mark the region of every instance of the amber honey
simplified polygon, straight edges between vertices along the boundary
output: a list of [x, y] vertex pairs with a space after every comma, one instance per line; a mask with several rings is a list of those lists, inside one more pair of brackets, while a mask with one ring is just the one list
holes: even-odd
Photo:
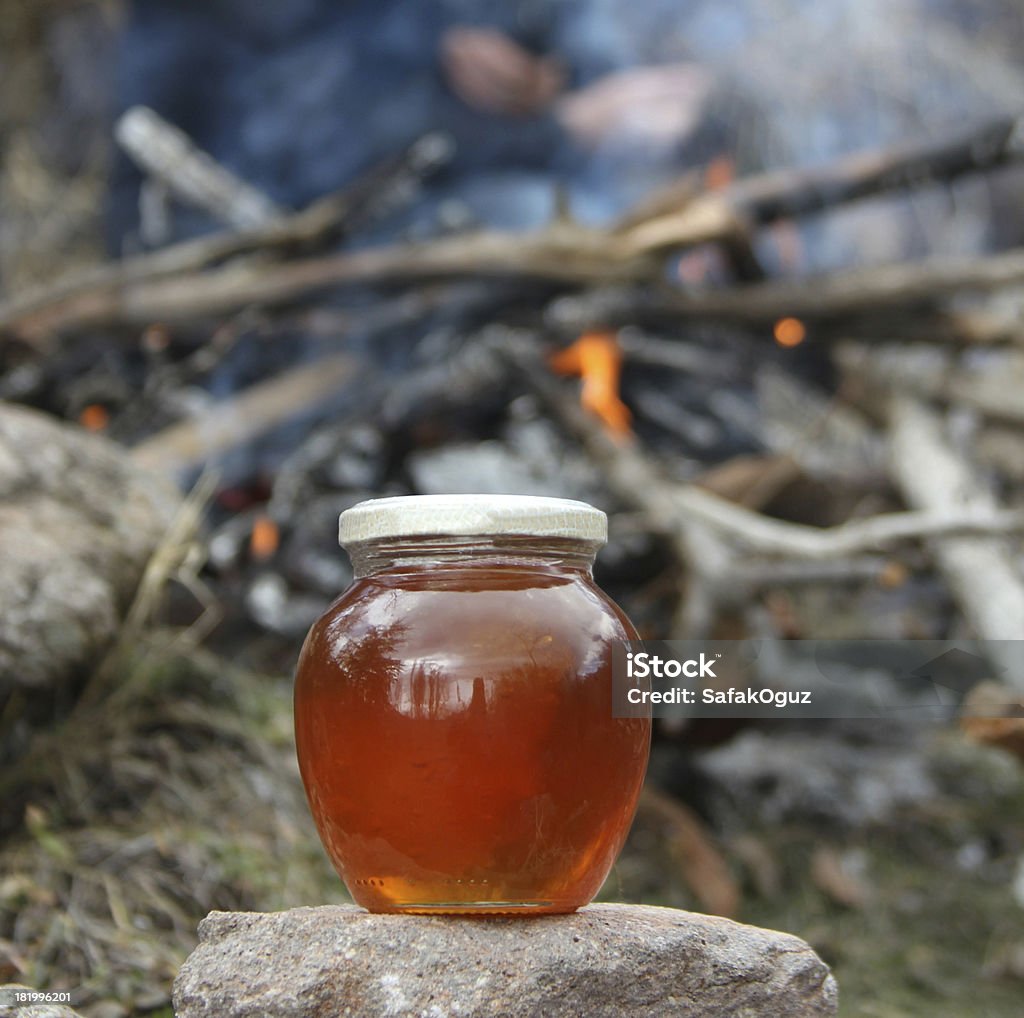
[[646, 766], [650, 720], [612, 718], [611, 646], [636, 635], [620, 610], [595, 586], [589, 571], [594, 548], [571, 540], [513, 536], [488, 539], [443, 536], [376, 548], [357, 565], [357, 580], [312, 629], [299, 660], [295, 697], [297, 750], [310, 806], [326, 850], [356, 901], [373, 911], [537, 913], [570, 911], [589, 901], [601, 886], [625, 840]]

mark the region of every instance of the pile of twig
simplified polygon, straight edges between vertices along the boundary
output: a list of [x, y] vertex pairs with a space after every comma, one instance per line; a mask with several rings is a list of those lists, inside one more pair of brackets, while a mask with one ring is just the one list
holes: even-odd
[[[888, 266], [800, 284], [767, 282], [752, 248], [752, 231], [772, 223], [813, 214], [885, 192], [946, 181], [1019, 161], [1024, 152], [1019, 119], [1001, 120], [952, 139], [848, 158], [815, 170], [790, 170], [747, 178], [718, 190], [703, 190], [689, 178], [657, 195], [610, 228], [586, 228], [565, 217], [534, 233], [475, 232], [431, 241], [328, 254], [316, 254], [387, 206], [408, 197], [410, 187], [446, 157], [445, 140], [429, 135], [393, 164], [297, 213], [285, 214], [215, 164], [151, 112], [135, 110], [122, 119], [120, 134], [132, 153], [175, 192], [226, 220], [231, 230], [132, 258], [0, 305], [0, 333], [39, 341], [91, 326], [186, 321], [234, 314], [243, 308], [287, 306], [335, 288], [458, 278], [503, 277], [539, 279], [566, 287], [654, 287], [656, 300], [648, 289], [583, 306], [584, 312], [634, 320], [648, 316], [768, 323], [785, 314], [826, 321], [845, 320], [858, 313], [944, 303], [952, 291], [987, 290], [1024, 280], [1024, 254], [1015, 251], [975, 260]], [[721, 245], [744, 287], [720, 292], [683, 295], [662, 284], [666, 257], [707, 242]]]
[[[708, 191], [687, 178], [607, 228], [584, 227], [564, 214], [539, 232], [473, 232], [422, 242], [335, 250], [373, 215], [415, 195], [417, 183], [446, 157], [444, 140], [432, 136], [356, 185], [296, 213], [279, 209], [223, 170], [152, 113], [134, 110], [120, 123], [119, 139], [161, 185], [228, 223], [226, 231], [112, 264], [48, 290], [0, 305], [0, 332], [42, 349], [90, 330], [223, 323], [229, 317], [261, 311], [315, 327], [314, 299], [353, 291], [379, 298], [354, 310], [321, 310], [329, 330], [373, 336], [438, 311], [463, 321], [468, 281], [493, 280], [493, 288], [472, 292], [470, 324], [501, 317], [516, 329], [468, 330], [479, 350], [466, 352], [473, 383], [456, 390], [480, 396], [480, 380], [518, 378], [599, 466], [609, 489], [668, 540], [689, 580], [674, 632], [706, 633], [721, 614], [767, 584], [883, 574], [893, 548], [925, 543], [975, 634], [990, 639], [1017, 638], [1024, 615], [1024, 587], [1012, 537], [1023, 529], [1020, 508], [1009, 507], [946, 428], [945, 411], [967, 410], [979, 427], [1001, 429], [997, 446], [1020, 451], [1019, 345], [1024, 329], [1018, 285], [1024, 283], [1024, 251], [1012, 250], [969, 260], [933, 260], [866, 268], [797, 281], [768, 279], [755, 251], [755, 231], [870, 197], [994, 170], [1022, 159], [1022, 120], [1006, 119], [946, 140], [853, 157], [813, 170], [777, 171]], [[737, 330], [761, 343], [780, 319], [791, 319], [829, 354], [846, 381], [839, 400], [820, 404], [798, 386], [795, 397], [811, 409], [804, 430], [775, 445], [776, 456], [759, 498], [741, 489], [672, 481], [640, 442], [617, 441], [572, 401], [543, 365], [543, 354], [580, 330], [644, 326], [674, 337], [705, 325]], [[134, 454], [147, 465], [193, 465], [249, 440], [337, 391], [360, 367], [351, 351], [279, 374], [226, 400], [200, 423], [185, 419], [138, 444]], [[760, 512], [786, 478], [829, 455], [830, 436], [847, 426], [865, 446], [888, 449], [887, 463], [874, 463], [908, 511], [861, 515], [826, 529], [777, 519]], [[707, 348], [633, 335], [621, 339], [624, 358], [717, 379], [719, 370]], [[671, 260], [703, 244], [718, 248], [735, 284], [694, 290], [667, 281]], [[412, 405], [435, 397], [452, 386], [453, 365], [406, 385]], [[529, 297], [528, 310], [506, 315], [511, 294]]]

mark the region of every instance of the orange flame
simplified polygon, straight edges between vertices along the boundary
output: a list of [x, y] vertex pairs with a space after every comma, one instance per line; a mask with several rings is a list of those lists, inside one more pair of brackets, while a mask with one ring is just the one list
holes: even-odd
[[563, 375], [578, 375], [582, 376], [581, 405], [598, 417], [615, 437], [624, 438], [630, 435], [631, 412], [619, 397], [619, 382], [621, 371], [622, 354], [613, 334], [605, 331], [584, 333], [575, 343], [551, 356], [550, 363], [553, 370]]
[[793, 317], [785, 317], [777, 321], [773, 327], [773, 331], [776, 342], [782, 347], [791, 348], [799, 345], [806, 339], [806, 328], [801, 320]]
[[262, 515], [257, 517], [253, 522], [250, 540], [250, 553], [253, 559], [260, 561], [270, 558], [277, 550], [279, 543], [279, 529], [277, 525], [269, 516]]
[[79, 423], [86, 429], [90, 431], [97, 432], [104, 430], [109, 422], [109, 411], [101, 404], [90, 404], [83, 409], [79, 417]]

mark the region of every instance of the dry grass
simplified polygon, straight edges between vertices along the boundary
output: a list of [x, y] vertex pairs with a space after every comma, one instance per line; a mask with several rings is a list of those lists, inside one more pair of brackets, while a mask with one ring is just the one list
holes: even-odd
[[211, 909], [269, 909], [343, 899], [343, 888], [324, 860], [300, 789], [291, 740], [290, 683], [242, 672], [203, 652], [188, 653], [121, 669], [119, 707], [112, 711], [104, 702], [72, 715], [48, 740], [53, 750], [18, 791], [24, 822], [0, 849], [0, 982], [11, 979], [40, 988], [74, 988], [83, 1014], [130, 1014], [166, 1006], [171, 980], [194, 942], [196, 923]]

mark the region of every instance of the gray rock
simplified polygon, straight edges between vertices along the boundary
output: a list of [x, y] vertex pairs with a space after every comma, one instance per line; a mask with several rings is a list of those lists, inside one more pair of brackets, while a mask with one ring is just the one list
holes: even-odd
[[829, 970], [806, 943], [790, 935], [742, 925], [725, 919], [651, 906], [594, 904], [568, 916], [524, 918], [471, 918], [371, 915], [351, 905], [301, 908], [279, 913], [212, 913], [199, 925], [200, 943], [181, 969], [173, 990], [177, 1018], [312, 1018], [410, 1016], [429, 1018], [608, 1016], [749, 1018], [778, 1015], [794, 1018], [835, 1015], [838, 991]]
[[51, 687], [98, 659], [115, 637], [120, 619], [130, 603], [146, 565], [180, 502], [178, 492], [166, 481], [136, 468], [124, 450], [108, 441], [24, 407], [0, 403], [0, 562], [4, 563], [0, 588], [0, 697], [13, 687]]

